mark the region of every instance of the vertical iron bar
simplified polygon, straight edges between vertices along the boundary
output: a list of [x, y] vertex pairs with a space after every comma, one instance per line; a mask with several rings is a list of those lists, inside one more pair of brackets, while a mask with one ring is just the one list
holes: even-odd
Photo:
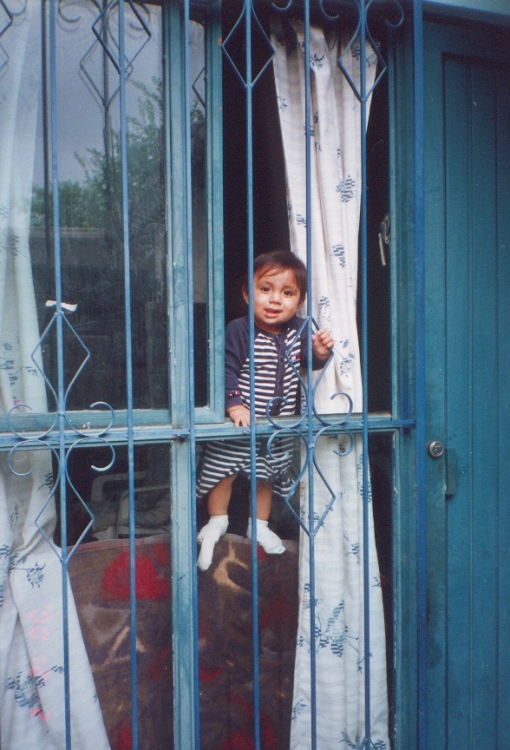
[[192, 581], [192, 613], [193, 621], [191, 650], [192, 668], [194, 676], [193, 704], [194, 708], [194, 748], [200, 748], [200, 705], [198, 651], [198, 592], [196, 539], [197, 535], [196, 518], [196, 448], [195, 419], [194, 324], [193, 247], [192, 218], [191, 134], [190, 58], [190, 0], [184, 0], [183, 13], [183, 34], [184, 54], [183, 58], [184, 76], [184, 114], [186, 166], [185, 171], [186, 214], [185, 221], [185, 233], [187, 284], [188, 324], [189, 337], [188, 344], [188, 369], [189, 373], [188, 414], [190, 434], [189, 451], [190, 486], [193, 500], [191, 504], [191, 535], [192, 543], [190, 560]]
[[415, 329], [416, 351], [415, 359], [416, 439], [416, 468], [417, 506], [416, 525], [417, 563], [417, 698], [418, 746], [419, 750], [427, 750], [427, 708], [426, 667], [427, 632], [426, 589], [427, 582], [426, 575], [426, 510], [425, 461], [426, 457], [425, 442], [425, 279], [424, 235], [425, 225], [424, 200], [424, 50], [422, 6], [422, 0], [413, 0], [414, 100], [414, 164], [415, 184], [414, 225], [415, 253]]
[[66, 488], [65, 407], [65, 391], [62, 294], [59, 189], [58, 160], [57, 101], [56, 0], [50, 0], [49, 17], [50, 60], [49, 64], [50, 78], [50, 128], [51, 150], [51, 180], [53, 195], [53, 221], [54, 243], [56, 310], [57, 322], [57, 382], [59, 441], [60, 522], [61, 526], [61, 580], [63, 631], [64, 691], [65, 701], [65, 728], [66, 748], [71, 749], [69, 647], [68, 616], [68, 598], [67, 531]]
[[248, 254], [249, 328], [249, 346], [250, 356], [249, 365], [250, 387], [250, 514], [252, 522], [251, 527], [252, 534], [251, 545], [252, 580], [253, 686], [254, 729], [254, 750], [260, 750], [260, 694], [259, 687], [258, 584], [257, 534], [256, 516], [257, 502], [256, 480], [255, 383], [254, 343], [255, 336], [253, 284], [254, 238], [253, 156], [253, 82], [252, 59], [252, 19], [253, 5], [252, 0], [245, 0], [245, 51], [246, 73], [246, 130], [247, 140], [246, 144], [247, 166], [247, 232]]
[[366, 138], [367, 103], [366, 76], [366, 5], [364, 1], [360, 5], [360, 116], [361, 166], [362, 176], [360, 218], [361, 284], [361, 329], [362, 393], [362, 469], [363, 537], [364, 644], [365, 716], [365, 737], [364, 746], [370, 749], [371, 743], [370, 646], [370, 597], [369, 574], [370, 557], [369, 552], [369, 483], [368, 460], [368, 331], [367, 246], [367, 161]]
[[312, 332], [313, 301], [311, 292], [312, 286], [312, 206], [311, 161], [313, 129], [312, 124], [310, 52], [310, 0], [304, 0], [304, 64], [305, 86], [305, 159], [306, 249], [307, 283], [308, 290], [307, 299], [307, 401], [308, 413], [307, 417], [308, 465], [308, 492], [309, 514], [308, 521], [309, 537], [310, 607], [310, 623], [311, 645], [310, 659], [311, 701], [311, 750], [317, 750], [317, 708], [315, 622], [316, 618], [315, 575], [315, 532], [314, 475], [314, 464], [313, 459], [315, 448], [313, 429], [313, 415]]
[[190, 373], [193, 369], [193, 350], [190, 346], [189, 334], [192, 329], [193, 297], [191, 266], [191, 234], [189, 226], [191, 206], [190, 192], [190, 134], [188, 120], [189, 92], [185, 89], [189, 84], [189, 53], [182, 45], [189, 47], [189, 29], [184, 28], [190, 8], [183, 2], [165, 4], [165, 119], [165, 130], [168, 171], [166, 184], [170, 222], [168, 226], [169, 242], [168, 283], [169, 309], [173, 311], [169, 321], [170, 373], [170, 417], [172, 424], [185, 428], [189, 423], [192, 433], [189, 440], [173, 442], [170, 450], [172, 519], [171, 524], [172, 600], [172, 629], [174, 736], [174, 748], [199, 749], [197, 602], [196, 546], [195, 500], [191, 499], [195, 491], [194, 423], [194, 411], [190, 407], [193, 397], [193, 377], [190, 384]]
[[[110, 97], [109, 74], [109, 60], [107, 51], [108, 43], [108, 26], [107, 22], [106, 11], [108, 0], [103, 0], [102, 5], [101, 28], [101, 36], [104, 43], [101, 54], [103, 90], [104, 123], [103, 130], [103, 140], [105, 152], [106, 198], [106, 214], [110, 222], [113, 209], [114, 199], [112, 180], [112, 158], [110, 144], [110, 128], [111, 124], [110, 115]], [[109, 242], [111, 242], [111, 227], [108, 227], [108, 234]]]
[[129, 220], [127, 127], [125, 51], [124, 29], [125, 25], [125, 0], [119, 0], [119, 8], [118, 28], [119, 32], [120, 126], [122, 197], [123, 239], [125, 311], [127, 416], [128, 483], [129, 501], [129, 541], [130, 575], [131, 672], [132, 694], [132, 750], [138, 750], [138, 685], [136, 639], [137, 630], [136, 615], [136, 558], [135, 535], [136, 520], [135, 515], [134, 488], [133, 391], [131, 309], [130, 251]]

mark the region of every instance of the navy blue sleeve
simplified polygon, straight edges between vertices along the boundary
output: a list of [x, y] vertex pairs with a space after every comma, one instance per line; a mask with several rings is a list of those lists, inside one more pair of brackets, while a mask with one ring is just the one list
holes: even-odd
[[230, 322], [226, 327], [225, 340], [225, 372], [226, 408], [243, 403], [239, 386], [239, 376], [242, 367], [248, 356], [248, 325], [247, 318], [240, 318]]

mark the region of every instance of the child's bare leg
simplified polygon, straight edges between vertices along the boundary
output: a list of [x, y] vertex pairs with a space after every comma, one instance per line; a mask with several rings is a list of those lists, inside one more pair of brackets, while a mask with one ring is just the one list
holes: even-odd
[[258, 520], [268, 521], [270, 516], [272, 504], [272, 483], [265, 481], [257, 481], [256, 514]]
[[220, 538], [226, 533], [228, 525], [228, 508], [232, 490], [232, 485], [236, 477], [235, 474], [224, 478], [210, 491], [207, 504], [208, 511], [210, 515], [210, 520], [200, 531], [197, 537], [197, 541], [201, 544], [201, 550], [198, 559], [198, 566], [203, 570], [207, 570], [211, 565], [214, 547]]
[[207, 504], [207, 508], [210, 516], [224, 515], [228, 513], [228, 508], [232, 491], [232, 485], [237, 475], [233, 474], [222, 479], [213, 487], [209, 494]]
[[[268, 527], [268, 520], [270, 515], [272, 503], [272, 486], [271, 482], [257, 481], [256, 522], [257, 541], [268, 554], [282, 554], [285, 550], [285, 546], [280, 538], [272, 531]], [[251, 518], [248, 523], [247, 537], [251, 539]]]

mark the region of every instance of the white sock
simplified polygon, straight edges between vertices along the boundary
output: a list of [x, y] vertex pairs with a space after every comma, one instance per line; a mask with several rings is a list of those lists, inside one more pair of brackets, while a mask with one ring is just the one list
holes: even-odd
[[[256, 529], [257, 541], [268, 554], [280, 554], [284, 552], [286, 548], [280, 537], [268, 528], [268, 522], [260, 519], [256, 519]], [[247, 538], [251, 539], [251, 519], [248, 520]]]
[[213, 515], [207, 524], [202, 528], [197, 536], [197, 541], [201, 546], [201, 550], [198, 559], [198, 567], [202, 570], [207, 570], [210, 566], [212, 562], [213, 552], [215, 545], [226, 532], [228, 527], [228, 515]]

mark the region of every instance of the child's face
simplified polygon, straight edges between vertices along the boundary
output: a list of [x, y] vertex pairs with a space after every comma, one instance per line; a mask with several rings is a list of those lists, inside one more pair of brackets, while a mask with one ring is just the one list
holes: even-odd
[[[279, 333], [285, 323], [295, 315], [301, 303], [300, 292], [293, 271], [289, 269], [279, 270], [269, 269], [268, 271], [254, 276], [254, 315], [256, 324], [263, 330], [272, 333]], [[246, 302], [248, 302], [248, 292], [243, 288], [243, 295]]]

